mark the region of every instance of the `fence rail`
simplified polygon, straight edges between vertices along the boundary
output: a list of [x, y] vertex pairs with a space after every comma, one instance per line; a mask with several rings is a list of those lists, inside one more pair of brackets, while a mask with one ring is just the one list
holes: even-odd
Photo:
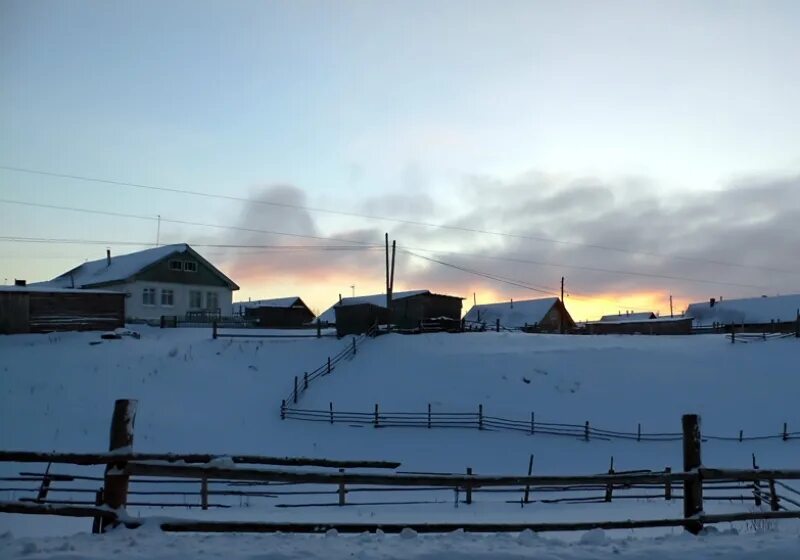
[[[488, 415], [480, 404], [475, 412], [433, 412], [429, 403], [427, 412], [410, 412], [382, 411], [377, 403], [371, 412], [357, 412], [337, 410], [331, 401], [328, 410], [296, 408], [287, 403], [293, 399], [289, 398], [283, 401], [281, 408], [281, 418], [285, 419], [343, 424], [381, 428], [451, 428], [474, 429], [486, 431], [509, 431], [534, 435], [562, 436], [587, 440], [622, 440], [652, 442], [663, 442], [680, 441], [683, 437], [681, 432], [645, 432], [638, 423], [636, 431], [628, 432], [604, 429], [593, 425], [588, 421], [581, 424], [542, 422], [536, 419], [536, 415], [532, 412], [527, 420], [512, 419]], [[800, 431], [788, 431], [788, 423], [784, 423], [782, 431], [774, 434], [745, 435], [744, 429], [731, 436], [703, 434], [703, 440], [739, 442], [770, 440], [786, 441], [800, 439]]]

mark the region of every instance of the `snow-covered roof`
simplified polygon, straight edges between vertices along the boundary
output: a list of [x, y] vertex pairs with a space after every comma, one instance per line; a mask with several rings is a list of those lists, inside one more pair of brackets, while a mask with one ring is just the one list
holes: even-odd
[[235, 289], [239, 287], [186, 244], [175, 244], [157, 247], [122, 255], [112, 256], [109, 264], [107, 258], [86, 262], [47, 282], [32, 284], [37, 286], [50, 287], [84, 288], [125, 281], [147, 268], [172, 255], [188, 252], [208, 266]]
[[299, 296], [267, 299], [236, 302], [232, 303], [235, 307], [253, 309], [262, 307], [283, 308], [291, 308], [298, 300], [302, 301]]
[[[344, 298], [329, 308], [318, 317], [320, 321], [332, 324], [335, 323], [335, 308], [341, 306], [347, 306], [367, 304], [374, 305], [381, 308], [386, 308], [386, 293], [382, 294], [377, 294]], [[428, 290], [411, 290], [413, 291], [395, 292], [392, 295], [392, 301], [400, 300], [419, 295], [429, 295], [432, 293]], [[456, 296], [446, 296], [450, 298]]]
[[559, 299], [556, 297], [540, 299], [502, 302], [496, 303], [474, 305], [464, 317], [466, 322], [478, 322], [494, 324], [498, 318], [502, 326], [509, 328], [518, 328], [526, 325], [533, 325], [541, 322]]
[[655, 319], [656, 317], [655, 313], [651, 312], [634, 312], [636, 313], [615, 314], [602, 316], [599, 322], [636, 322], [644, 320]]
[[652, 318], [648, 316], [634, 318], [634, 315], [643, 315], [641, 314], [629, 314], [628, 316], [622, 315], [619, 320], [610, 321], [604, 320], [587, 322], [586, 325], [599, 324], [606, 324], [610, 323], [617, 324], [622, 324], [641, 323], [645, 324], [654, 323], [665, 323], [683, 321], [690, 319], [688, 316], [666, 317], [654, 317]]
[[741, 324], [757, 324], [774, 322], [788, 322], [796, 320], [798, 309], [800, 309], [800, 294], [761, 297], [715, 301], [714, 305], [709, 301], [689, 304], [685, 315], [693, 317], [695, 326], [709, 326], [715, 323], [728, 324], [732, 323]]

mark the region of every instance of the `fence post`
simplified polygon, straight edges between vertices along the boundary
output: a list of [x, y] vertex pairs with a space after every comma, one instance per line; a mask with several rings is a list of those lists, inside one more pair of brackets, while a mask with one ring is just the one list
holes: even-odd
[[641, 423], [638, 423], [637, 426], [637, 441], [641, 441]]
[[[465, 493], [466, 497], [465, 502], [467, 504], [472, 504], [472, 485], [471, 481], [467, 481], [466, 486]], [[472, 476], [472, 468], [467, 466], [466, 472], [467, 476]]]
[[[526, 484], [524, 492], [524, 496], [523, 501], [525, 504], [529, 503], [530, 491], [530, 485]], [[534, 456], [532, 453], [529, 458], [529, 462], [528, 469], [527, 473], [529, 477], [532, 475]]]
[[[611, 502], [612, 500], [613, 487], [613, 483], [609, 482], [606, 486], [604, 501], [607, 502]], [[608, 472], [609, 475], [613, 475], [615, 473], [614, 468], [614, 460], [613, 455], [610, 460], [610, 466]]]
[[800, 309], [798, 309], [797, 312], [796, 319], [795, 336], [800, 339]]
[[294, 380], [293, 401], [295, 405], [298, 401], [298, 376], [294, 376]]
[[[99, 534], [102, 529], [102, 522], [103, 518], [99, 516], [93, 518], [92, 534]], [[95, 506], [101, 506], [104, 501], [104, 494], [102, 486], [95, 494]]]
[[530, 420], [530, 433], [532, 436], [535, 432], [535, 414], [532, 410]]
[[731, 323], [731, 338], [732, 344], [735, 344], [735, 324], [733, 323]]
[[354, 336], [352, 339], [352, 353], [354, 356], [357, 352], [356, 342], [356, 338]]
[[330, 374], [332, 370], [331, 363], [331, 359], [332, 358], [328, 357], [327, 362], [327, 374]]
[[431, 409], [431, 405], [432, 404], [428, 403], [427, 416], [427, 426], [429, 430], [432, 426]]
[[787, 441], [788, 439], [788, 423], [784, 422], [783, 425], [783, 432], [782, 439], [783, 441]]
[[[695, 414], [687, 414], [682, 416], [683, 448], [683, 471], [689, 473], [702, 466], [701, 457], [701, 443], [700, 420], [699, 416]], [[684, 481], [684, 517], [686, 521], [685, 529], [696, 536], [703, 528], [702, 522], [693, 518], [703, 510], [703, 492], [702, 481], [698, 472], [695, 477]]]
[[217, 322], [216, 320], [212, 322], [212, 337], [213, 339], [217, 339]]
[[329, 402], [329, 403], [330, 423], [333, 424], [334, 423], [334, 419], [333, 406], [332, 402]]
[[319, 318], [318, 317], [316, 324], [317, 338], [321, 338], [321, 322]]
[[304, 376], [303, 389], [306, 390], [308, 389], [308, 372], [304, 372]]
[[379, 424], [379, 407], [378, 403], [375, 404], [374, 413], [374, 427], [378, 428]]
[[768, 483], [769, 487], [770, 495], [770, 509], [774, 512], [779, 511], [780, 507], [779, 502], [779, 498], [776, 492], [775, 483], [774, 479], [769, 479]]
[[[338, 506], [345, 506], [345, 500], [346, 492], [344, 478], [341, 478], [338, 487]], [[340, 474], [344, 474], [345, 470], [342, 468], [340, 468], [339, 471]]]
[[588, 420], [585, 422], [584, 431], [584, 439], [585, 441], [589, 441], [590, 437], [590, 424]]
[[[672, 481], [668, 478], [665, 482], [665, 501], [671, 501], [672, 497]], [[665, 469], [665, 473], [667, 476], [671, 475], [672, 469], [668, 465]]]
[[285, 399], [282, 399], [280, 410], [281, 421], [285, 419], [286, 402]]
[[[761, 489], [761, 485], [759, 480], [753, 480], [753, 486], [754, 502], [756, 506], [762, 506]], [[752, 457], [752, 462], [753, 470], [758, 470], [759, 468], [756, 462], [755, 454], [753, 452]]]
[[496, 332], [500, 332], [500, 322], [499, 318], [497, 318], [495, 328], [496, 328]]
[[[109, 451], [126, 449], [132, 450], [137, 401], [130, 399], [117, 399], [115, 403], [111, 424], [109, 442]], [[124, 474], [125, 462], [108, 463], [105, 470], [103, 499], [106, 506], [112, 509], [118, 509], [124, 507], [127, 502], [129, 476]], [[106, 531], [106, 521], [101, 521], [101, 533]], [[116, 526], [118, 522], [113, 522], [112, 526]]]
[[483, 430], [483, 405], [479, 403], [478, 412], [478, 428], [479, 430]]
[[204, 475], [201, 480], [201, 506], [202, 510], [208, 510], [208, 478]]

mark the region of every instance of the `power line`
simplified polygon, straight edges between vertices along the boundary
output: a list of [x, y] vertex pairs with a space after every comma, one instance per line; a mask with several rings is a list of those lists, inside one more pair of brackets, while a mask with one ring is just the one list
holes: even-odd
[[[370, 250], [380, 248], [376, 245], [368, 245], [358, 246], [346, 245], [342, 246], [330, 245], [282, 245], [260, 244], [225, 244], [203, 243], [188, 243], [194, 247], [228, 249], [248, 249], [288, 251], [320, 250], [327, 251], [353, 251]], [[152, 242], [74, 239], [64, 238], [43, 238], [8, 236], [0, 236], [0, 242], [56, 244], [72, 244], [95, 245], [122, 246], [149, 247], [155, 246]], [[168, 245], [173, 243], [161, 244]]]
[[798, 274], [798, 271], [794, 271], [740, 263], [734, 263], [703, 258], [627, 249], [618, 247], [538, 236], [444, 224], [440, 224], [359, 213], [355, 212], [261, 200], [254, 200], [250, 198], [191, 190], [174, 187], [160, 186], [69, 174], [12, 166], [0, 165], [0, 169], [14, 172], [89, 182], [193, 196], [249, 203], [288, 209], [382, 221], [414, 226], [449, 230], [558, 244], [636, 255], [738, 268], [753, 269], [790, 274]]

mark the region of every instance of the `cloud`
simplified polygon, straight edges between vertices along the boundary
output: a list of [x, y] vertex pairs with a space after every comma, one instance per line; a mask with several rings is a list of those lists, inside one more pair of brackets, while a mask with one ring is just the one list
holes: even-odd
[[[326, 236], [381, 245], [386, 227], [402, 248], [463, 268], [553, 291], [558, 289], [561, 276], [567, 277], [567, 291], [576, 298], [598, 294], [613, 298], [610, 312], [626, 308], [626, 295], [649, 294], [674, 294], [679, 301], [797, 291], [800, 287], [800, 265], [795, 264], [800, 231], [800, 175], [782, 178], [756, 177], [740, 180], [716, 191], [666, 193], [646, 178], [625, 178], [614, 181], [530, 173], [509, 181], [487, 176], [465, 178], [461, 192], [469, 210], [444, 222], [448, 228], [419, 227], [415, 225], [352, 219], [353, 228], [322, 232], [313, 214], [306, 211], [266, 206], [256, 201], [308, 206], [306, 192], [292, 186], [273, 186], [254, 192], [254, 203], [246, 205], [238, 225], [245, 229], [266, 229], [321, 237]], [[266, 251], [254, 254], [234, 253], [231, 274], [243, 284], [257, 283], [268, 289], [270, 282], [291, 280], [301, 293], [303, 286], [329, 286], [332, 301], [338, 292], [348, 292], [350, 283], [381, 288], [385, 266], [382, 249], [344, 249], [341, 242], [326, 242], [251, 232], [234, 232], [230, 238], [246, 244], [316, 244], [337, 246], [330, 250]], [[421, 259], [403, 252], [397, 256], [397, 284], [399, 288], [424, 288], [466, 296], [475, 291], [495, 297], [537, 297], [543, 294]], [[429, 193], [389, 193], [362, 201], [356, 212], [438, 223], [437, 215], [448, 201], [435, 198]], [[494, 235], [470, 230], [506, 232], [512, 235]], [[422, 251], [434, 248], [441, 250], [437, 254]]]

